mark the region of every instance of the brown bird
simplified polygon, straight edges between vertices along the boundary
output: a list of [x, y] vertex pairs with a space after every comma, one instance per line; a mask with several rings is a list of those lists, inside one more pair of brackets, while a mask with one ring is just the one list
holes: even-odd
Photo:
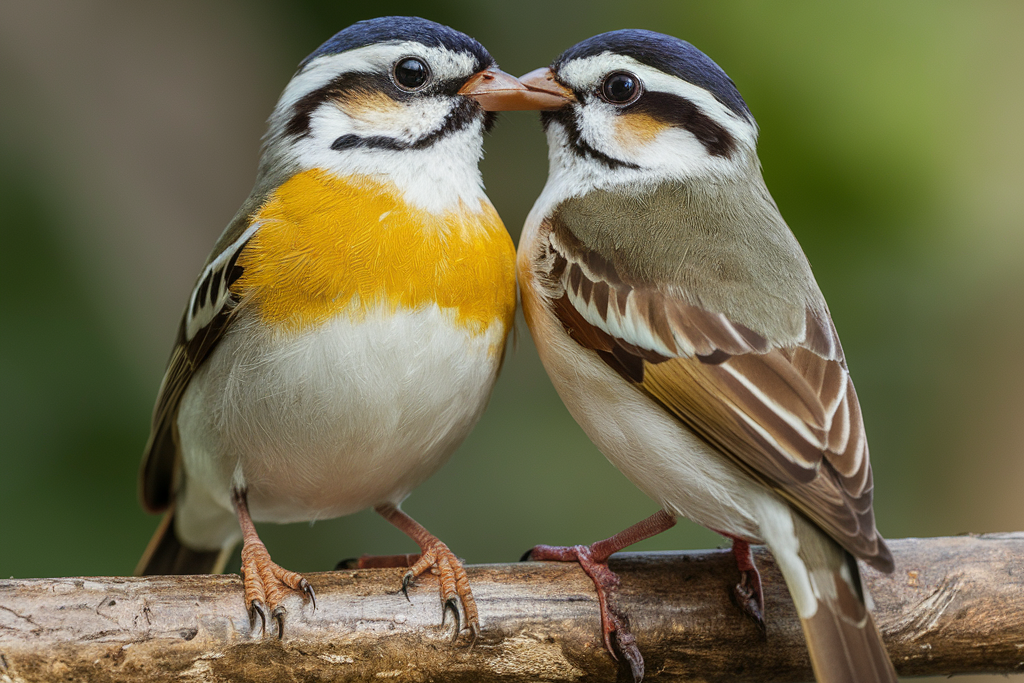
[[594, 579], [602, 598], [603, 629], [610, 652], [612, 636], [640, 679], [644, 665], [621, 616], [604, 599], [618, 582], [605, 563], [611, 553], [672, 526], [680, 514], [732, 539], [742, 578], [735, 592], [742, 609], [763, 625], [763, 598], [749, 543], [765, 543], [775, 555], [801, 618], [815, 674], [823, 683], [897, 680], [871, 613], [856, 559], [888, 573], [894, 559], [876, 529], [872, 506], [872, 474], [860, 408], [836, 330], [807, 260], [765, 186], [756, 150], [758, 127], [730, 78], [709, 58], [684, 40], [648, 31], [624, 30], [594, 36], [567, 50], [549, 67], [520, 78], [529, 88], [562, 98], [561, 106], [541, 113], [550, 148], [550, 175], [527, 221], [518, 251], [518, 273], [524, 312], [546, 370], [572, 415], [611, 462], [664, 510], [615, 537], [585, 548], [534, 548], [533, 559], [578, 559]]

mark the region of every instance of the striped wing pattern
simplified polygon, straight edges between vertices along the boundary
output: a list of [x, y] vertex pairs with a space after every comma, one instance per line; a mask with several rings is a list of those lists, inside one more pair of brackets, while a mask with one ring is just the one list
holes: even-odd
[[197, 281], [179, 327], [178, 335], [159, 390], [153, 416], [150, 437], [145, 449], [140, 474], [140, 496], [144, 508], [152, 513], [167, 510], [172, 501], [179, 455], [176, 428], [176, 418], [181, 399], [195, 371], [207, 357], [228, 328], [239, 303], [238, 298], [229, 288], [243, 273], [237, 261], [256, 228], [255, 224], [246, 230], [207, 264]]
[[705, 310], [649, 283], [625, 281], [606, 258], [586, 248], [571, 233], [549, 222], [538, 262], [539, 277], [566, 332], [581, 345], [594, 350], [612, 368], [756, 478], [786, 498], [850, 552], [883, 571], [892, 571], [892, 557], [875, 527], [872, 505], [873, 482], [860, 406], [830, 316], [807, 310], [803, 338], [787, 346], [774, 346], [756, 332], [717, 313]]

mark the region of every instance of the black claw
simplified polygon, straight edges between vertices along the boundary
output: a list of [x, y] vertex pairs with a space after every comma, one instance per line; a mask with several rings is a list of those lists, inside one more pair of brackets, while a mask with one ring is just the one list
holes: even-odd
[[316, 598], [315, 591], [306, 579], [302, 579], [300, 583], [300, 588], [306, 597], [311, 601], [314, 612], [316, 609]]
[[272, 618], [277, 622], [278, 628], [278, 636], [279, 640], [283, 640], [284, 630], [284, 619], [286, 612], [284, 605], [279, 605], [272, 611]]
[[249, 612], [250, 628], [251, 632], [255, 632], [256, 617], [259, 617], [261, 624], [261, 632], [265, 634], [266, 630], [266, 608], [263, 602], [258, 599], [252, 601]]
[[412, 571], [408, 571], [403, 577], [402, 584], [402, 591], [406, 598], [411, 604], [411, 600], [408, 593], [408, 588], [411, 584], [413, 579]]
[[643, 658], [636, 644], [635, 638], [631, 632], [620, 629], [615, 631], [615, 640], [616, 648], [628, 662], [634, 683], [641, 683], [645, 673], [645, 666]]
[[766, 640], [766, 625], [761, 607], [752, 589], [743, 582], [742, 582], [733, 587], [732, 598], [735, 605], [741, 609], [744, 613], [757, 627], [760, 633], [762, 640]]
[[453, 644], [457, 640], [461, 631], [461, 627], [458, 600], [453, 597], [444, 602], [442, 621], [442, 628], [445, 624], [447, 619], [447, 614], [449, 610], [452, 612], [455, 626], [454, 633], [452, 640]]
[[532, 561], [531, 555], [532, 555], [533, 548], [528, 550], [520, 557], [519, 562]]
[[358, 569], [359, 567], [359, 558], [347, 558], [338, 562], [334, 568], [335, 571]]

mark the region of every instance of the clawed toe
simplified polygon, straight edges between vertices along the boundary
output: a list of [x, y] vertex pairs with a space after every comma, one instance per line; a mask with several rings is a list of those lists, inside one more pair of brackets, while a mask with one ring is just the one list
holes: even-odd
[[302, 578], [300, 582], [300, 589], [304, 595], [304, 599], [308, 599], [311, 603], [313, 610], [316, 611], [316, 598], [315, 591], [306, 579]]
[[273, 609], [272, 617], [276, 622], [278, 626], [278, 636], [279, 640], [283, 640], [284, 632], [284, 619], [286, 612], [284, 605], [278, 605]]
[[[411, 602], [408, 589], [414, 579], [428, 571], [438, 577], [442, 610], [442, 626], [446, 623], [448, 610], [452, 611], [455, 621], [455, 640], [464, 628], [468, 628], [473, 635], [472, 647], [480, 631], [478, 612], [465, 570], [462, 563], [447, 546], [393, 504], [383, 504], [376, 507], [376, 511], [415, 541], [422, 552], [402, 578], [402, 591]], [[464, 622], [459, 618], [464, 615]]]
[[605, 648], [615, 661], [625, 659], [629, 666], [634, 682], [638, 683], [643, 679], [645, 668], [643, 658], [629, 624], [628, 617], [613, 604], [620, 584], [618, 576], [607, 565], [607, 553], [594, 553], [594, 546], [576, 546], [566, 547], [538, 545], [524, 555], [522, 560], [577, 562], [593, 582], [597, 595], [600, 612], [602, 636]]
[[409, 595], [408, 588], [412, 583], [414, 576], [410, 569], [403, 577], [401, 586], [401, 590], [404, 595], [409, 603], [411, 604], [411, 599]]
[[266, 637], [268, 618], [277, 625], [278, 638], [283, 640], [286, 609], [281, 603], [288, 592], [298, 593], [316, 609], [315, 592], [307, 580], [299, 574], [284, 569], [272, 562], [268, 553], [262, 543], [243, 546], [243, 558], [242, 569], [244, 590], [248, 607], [251, 632], [255, 635], [257, 616], [261, 634]]
[[744, 573], [742, 581], [733, 587], [733, 601], [755, 624], [761, 633], [762, 637], [766, 637], [766, 627], [763, 610], [763, 598], [761, 594], [759, 576], [756, 584], [750, 580], [748, 575]]
[[767, 636], [764, 615], [764, 599], [761, 581], [749, 543], [740, 539], [733, 538], [732, 550], [740, 573], [740, 582], [733, 588], [732, 597], [735, 604], [756, 624], [763, 638]]
[[640, 683], [644, 677], [645, 671], [645, 666], [643, 658], [637, 645], [635, 637], [627, 628], [615, 631], [616, 648], [629, 665], [634, 683]]
[[453, 644], [457, 640], [461, 630], [459, 604], [457, 598], [453, 597], [445, 601], [442, 616], [442, 628], [446, 625], [448, 614], [451, 613], [454, 621], [454, 631], [452, 639]]
[[[453, 641], [458, 638], [464, 627], [472, 631], [474, 644], [479, 631], [479, 618], [477, 609], [462, 562], [439, 540], [434, 540], [409, 571], [403, 576], [402, 590], [409, 601], [408, 589], [415, 578], [429, 571], [438, 576], [442, 610], [442, 627], [446, 624], [449, 611], [453, 614], [455, 627]], [[464, 614], [465, 622], [461, 621]]]
[[255, 636], [257, 616], [260, 622], [260, 630], [263, 636], [267, 635], [267, 616], [277, 624], [278, 638], [283, 639], [286, 608], [280, 603], [289, 591], [298, 593], [316, 609], [315, 592], [307, 580], [299, 574], [285, 569], [273, 562], [265, 546], [259, 539], [249, 513], [245, 490], [235, 489], [233, 493], [233, 501], [243, 534], [243, 545], [241, 553], [241, 569], [244, 593], [250, 624], [250, 630]]
[[255, 633], [256, 623], [257, 616], [260, 621], [260, 629], [263, 634], [266, 630], [266, 608], [263, 602], [259, 599], [255, 599], [250, 602], [249, 611], [250, 632]]
[[[543, 560], [569, 562], [578, 562], [593, 582], [597, 593], [604, 644], [610, 655], [618, 662], [622, 656], [629, 665], [634, 682], [639, 683], [643, 678], [645, 669], [643, 659], [626, 615], [613, 604], [620, 584], [619, 578], [608, 566], [607, 561], [612, 554], [632, 544], [662, 532], [675, 525], [675, 516], [663, 510], [605, 540], [586, 546], [563, 547], [539, 545], [528, 551], [520, 560]], [[614, 647], [611, 641], [614, 634]]]

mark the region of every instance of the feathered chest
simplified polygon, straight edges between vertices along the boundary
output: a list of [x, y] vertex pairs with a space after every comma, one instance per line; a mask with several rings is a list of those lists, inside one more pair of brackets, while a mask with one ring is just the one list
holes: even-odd
[[433, 305], [454, 311], [457, 323], [471, 330], [481, 332], [497, 320], [510, 326], [515, 306], [514, 246], [492, 206], [483, 199], [478, 207], [463, 206], [442, 215], [429, 214], [405, 203], [395, 189], [366, 177], [338, 178], [314, 169], [297, 175], [282, 185], [259, 210], [251, 223], [259, 226], [237, 259], [243, 273], [230, 288], [246, 305], [255, 306], [262, 320], [270, 324], [297, 330], [319, 325], [342, 313], [357, 317], [380, 306], [414, 310]]

